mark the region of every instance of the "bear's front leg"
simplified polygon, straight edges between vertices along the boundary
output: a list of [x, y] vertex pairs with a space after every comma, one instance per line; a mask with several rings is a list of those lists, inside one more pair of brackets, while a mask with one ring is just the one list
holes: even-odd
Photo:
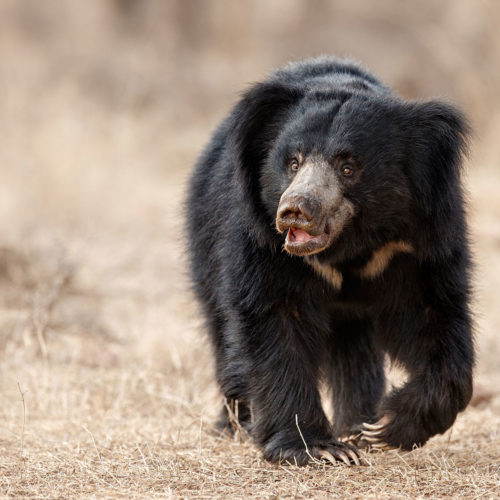
[[[466, 408], [472, 394], [472, 375], [474, 356], [470, 317], [468, 309], [468, 296], [467, 287], [452, 279], [443, 265], [441, 273], [431, 268], [427, 275], [435, 278], [425, 289], [424, 304], [421, 310], [410, 311], [408, 307], [398, 319], [392, 314], [392, 325], [390, 319], [384, 325], [386, 347], [390, 355], [407, 369], [409, 376], [408, 382], [388, 395], [381, 403], [378, 410], [378, 423], [363, 425], [363, 438], [375, 448], [401, 448], [410, 450], [415, 446], [422, 446], [430, 437], [444, 432], [452, 426], [458, 413]], [[388, 339], [387, 331], [393, 335]]]
[[448, 373], [438, 372], [442, 369], [437, 366], [429, 366], [427, 376], [422, 375], [412, 379], [401, 388], [391, 393], [384, 401], [380, 408], [379, 416], [380, 420], [374, 424], [363, 423], [362, 437], [373, 447], [381, 449], [400, 448], [410, 450], [416, 446], [422, 446], [430, 437], [444, 432], [452, 426], [458, 413], [464, 409], [470, 399], [472, 391], [472, 383], [470, 375], [456, 371], [458, 378], [452, 378]]
[[245, 350], [249, 363], [250, 380], [249, 385], [254, 417], [251, 433], [262, 448], [265, 459], [272, 461], [286, 461], [302, 465], [306, 464], [312, 459], [326, 460], [332, 462], [341, 461], [348, 465], [360, 463], [356, 447], [334, 440], [330, 424], [323, 411], [318, 390], [318, 373], [322, 355], [319, 333], [307, 329], [305, 324], [297, 320], [293, 315], [286, 312], [273, 311], [268, 317], [254, 317], [249, 324], [253, 326], [245, 333], [246, 343]]

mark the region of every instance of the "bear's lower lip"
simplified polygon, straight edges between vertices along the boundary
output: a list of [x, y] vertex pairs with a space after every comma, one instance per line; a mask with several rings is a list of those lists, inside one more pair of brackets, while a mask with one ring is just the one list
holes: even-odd
[[329, 239], [329, 234], [325, 231], [318, 235], [314, 236], [301, 229], [291, 227], [288, 231], [284, 246], [285, 250], [292, 254], [302, 256], [317, 253], [323, 250], [328, 245]]

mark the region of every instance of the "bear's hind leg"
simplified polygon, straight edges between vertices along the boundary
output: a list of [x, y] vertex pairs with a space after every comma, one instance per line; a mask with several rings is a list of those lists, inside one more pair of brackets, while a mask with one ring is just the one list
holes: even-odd
[[251, 422], [251, 413], [247, 385], [248, 375], [245, 368], [246, 364], [244, 355], [239, 344], [234, 337], [235, 328], [231, 329], [228, 322], [220, 320], [212, 323], [210, 330], [214, 345], [216, 364], [216, 377], [224, 397], [224, 401], [216, 427], [221, 431], [233, 434], [242, 429], [248, 430]]

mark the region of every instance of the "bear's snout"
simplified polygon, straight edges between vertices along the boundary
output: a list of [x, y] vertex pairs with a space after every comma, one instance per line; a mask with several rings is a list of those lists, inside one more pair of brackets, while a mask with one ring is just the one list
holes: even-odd
[[297, 195], [283, 196], [277, 210], [276, 226], [279, 232], [283, 232], [292, 227], [301, 229], [314, 236], [318, 235], [324, 232], [325, 226], [321, 212], [322, 212], [320, 203], [315, 199]]

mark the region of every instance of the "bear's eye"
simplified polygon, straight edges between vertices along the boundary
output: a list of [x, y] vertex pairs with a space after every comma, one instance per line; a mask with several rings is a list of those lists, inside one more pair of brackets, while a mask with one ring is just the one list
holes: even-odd
[[343, 176], [347, 177], [351, 176], [354, 172], [353, 166], [350, 164], [346, 163], [342, 165], [341, 170]]
[[299, 162], [297, 158], [293, 158], [290, 162], [289, 165], [292, 171], [296, 171], [295, 172], [299, 170], [300, 166]]

